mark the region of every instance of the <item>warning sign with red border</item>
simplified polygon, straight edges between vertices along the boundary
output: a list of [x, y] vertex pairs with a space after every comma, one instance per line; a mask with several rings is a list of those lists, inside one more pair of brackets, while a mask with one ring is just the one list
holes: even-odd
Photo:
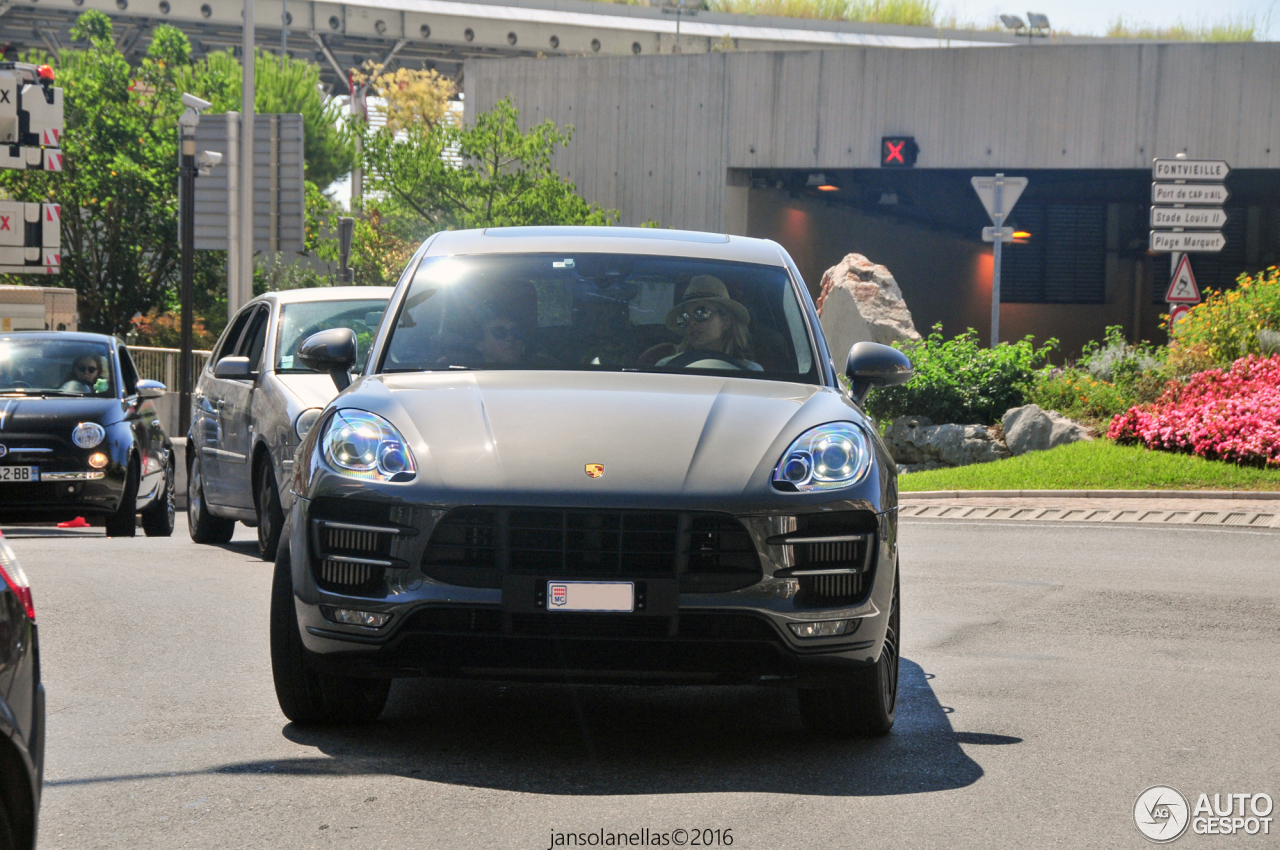
[[1202, 299], [1199, 289], [1190, 265], [1189, 255], [1183, 254], [1173, 275], [1165, 297], [1165, 302], [1179, 304], [1199, 304]]

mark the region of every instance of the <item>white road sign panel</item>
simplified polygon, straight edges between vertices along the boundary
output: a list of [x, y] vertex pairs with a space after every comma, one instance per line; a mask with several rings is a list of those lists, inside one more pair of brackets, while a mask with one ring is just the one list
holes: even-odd
[[1213, 160], [1170, 159], [1156, 159], [1153, 163], [1152, 176], [1158, 180], [1221, 181], [1230, 173], [1230, 167], [1225, 161]]
[[1166, 302], [1184, 304], [1197, 304], [1201, 302], [1201, 295], [1190, 265], [1190, 258], [1184, 254], [1181, 258], [1171, 281], [1165, 297]]
[[1155, 206], [1150, 209], [1150, 228], [1177, 228], [1218, 229], [1224, 226], [1227, 220], [1227, 213], [1220, 208], [1190, 207], [1165, 207]]
[[[982, 238], [984, 242], [990, 242], [994, 243], [996, 235], [996, 228], [992, 227], [983, 227]], [[1001, 242], [1006, 243], [1012, 243], [1014, 231], [1012, 227], [1003, 227], [1001, 230]]]
[[1152, 202], [1158, 204], [1219, 205], [1225, 204], [1230, 195], [1226, 187], [1220, 184], [1194, 184], [1152, 183]]
[[1028, 177], [1004, 177], [1002, 191], [1002, 209], [996, 210], [996, 188], [995, 177], [972, 177], [971, 183], [989, 215], [994, 223], [996, 219], [996, 213], [1001, 213], [1007, 216], [1014, 206], [1028, 184]]
[[1189, 231], [1174, 232], [1151, 230], [1150, 235], [1150, 250], [1161, 253], [1184, 252], [1220, 252], [1226, 244], [1225, 238], [1221, 232]]

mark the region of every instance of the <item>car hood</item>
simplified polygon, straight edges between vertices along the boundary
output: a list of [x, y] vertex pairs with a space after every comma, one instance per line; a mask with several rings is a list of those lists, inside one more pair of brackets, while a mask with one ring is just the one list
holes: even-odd
[[301, 409], [316, 408], [324, 408], [337, 394], [337, 389], [331, 377], [327, 374], [307, 373], [276, 372], [275, 377], [295, 398]]
[[122, 418], [124, 410], [122, 402], [115, 398], [3, 397], [0, 401], [0, 434], [42, 432], [65, 427], [69, 429], [80, 422], [95, 422], [104, 426], [113, 424]]
[[[758, 487], [792, 439], [805, 429], [825, 420], [862, 418], [838, 393], [818, 386], [774, 381], [671, 374], [551, 372], [467, 372], [372, 376], [340, 399], [339, 404], [380, 412], [404, 432], [417, 457], [420, 483], [454, 492], [593, 494], [602, 498], [644, 495], [714, 496], [742, 493], [754, 479]], [[604, 473], [596, 479], [586, 473], [588, 464], [601, 464]]]

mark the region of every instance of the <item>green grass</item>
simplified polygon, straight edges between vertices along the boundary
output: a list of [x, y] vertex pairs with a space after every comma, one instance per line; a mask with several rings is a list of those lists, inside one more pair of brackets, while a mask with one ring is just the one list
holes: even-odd
[[1119, 446], [1104, 438], [984, 464], [909, 473], [899, 477], [900, 491], [957, 490], [1229, 490], [1280, 491], [1280, 471], [1237, 466], [1188, 455], [1152, 451], [1141, 447]]
[[1265, 35], [1269, 22], [1269, 15], [1259, 16], [1250, 14], [1226, 18], [1212, 23], [1202, 21], [1189, 25], [1181, 21], [1169, 27], [1156, 27], [1146, 24], [1137, 24], [1120, 17], [1115, 18], [1108, 27], [1106, 36], [1120, 38], [1168, 40], [1203, 42], [1252, 42]]

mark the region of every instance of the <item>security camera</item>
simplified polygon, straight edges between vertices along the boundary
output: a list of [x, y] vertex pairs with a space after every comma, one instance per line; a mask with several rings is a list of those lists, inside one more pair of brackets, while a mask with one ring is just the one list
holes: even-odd
[[209, 176], [213, 168], [221, 163], [223, 156], [220, 152], [204, 150], [196, 152], [196, 165], [199, 176]]
[[211, 102], [207, 101], [188, 93], [184, 93], [181, 98], [184, 105], [199, 112], [203, 112], [212, 106]]

